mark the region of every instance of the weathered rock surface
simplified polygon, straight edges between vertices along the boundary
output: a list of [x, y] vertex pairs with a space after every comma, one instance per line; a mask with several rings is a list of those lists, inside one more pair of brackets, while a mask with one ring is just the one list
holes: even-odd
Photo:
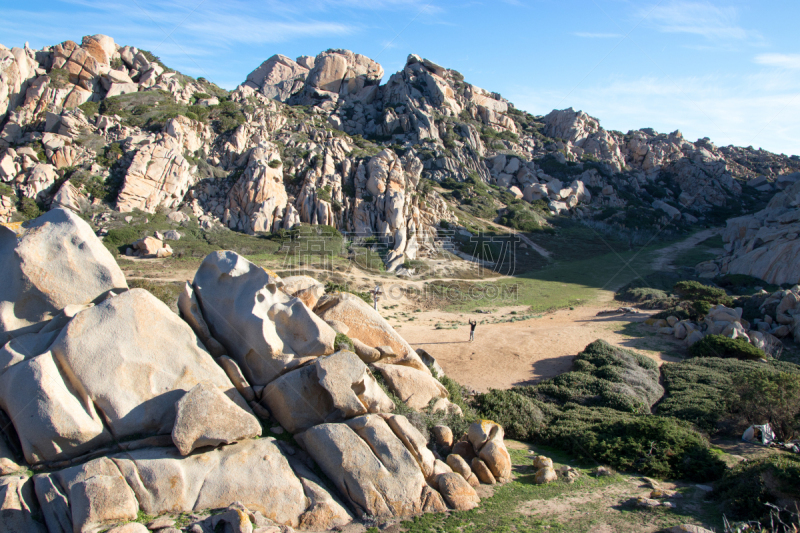
[[34, 493], [33, 480], [25, 476], [18, 475], [0, 476], [0, 523], [4, 532], [11, 533], [47, 533], [47, 529], [41, 522], [37, 520], [38, 506]]
[[461, 511], [469, 510], [478, 506], [480, 502], [479, 498], [473, 487], [460, 475], [456, 473], [446, 473], [438, 476], [438, 488], [450, 508]]
[[720, 269], [722, 273], [750, 275], [774, 284], [797, 284], [800, 280], [800, 241], [797, 237], [800, 233], [800, 181], [773, 197], [766, 209], [752, 215], [729, 219], [723, 237], [728, 254], [720, 260]]
[[176, 133], [167, 127], [165, 131], [156, 142], [139, 149], [129, 167], [117, 200], [117, 209], [122, 212], [129, 212], [135, 209], [153, 213], [160, 206], [171, 208], [177, 207], [196, 179], [190, 172], [190, 165], [183, 156], [183, 145], [180, 138], [169, 133]]
[[436, 379], [429, 374], [408, 366], [376, 363], [374, 365], [381, 373], [390, 389], [405, 403], [414, 409], [421, 410], [427, 407], [431, 400], [438, 398], [446, 398], [448, 394], [447, 389]]
[[192, 286], [187, 282], [179, 296], [178, 301], [178, 306], [181, 316], [189, 325], [202, 342], [211, 355], [217, 357], [225, 354], [225, 349], [217, 340], [212, 337], [207, 324], [204, 318]]
[[280, 278], [270, 274], [233, 252], [214, 252], [206, 258], [196, 273], [193, 284], [203, 315], [211, 333], [226, 349], [228, 354], [237, 362], [251, 385], [266, 385], [286, 370], [298, 364], [299, 358], [320, 356], [332, 353], [334, 349], [335, 333], [325, 322], [313, 313], [299, 299], [292, 299], [279, 289]]
[[7, 443], [5, 438], [0, 433], [0, 476], [15, 473], [23, 469], [16, 461], [11, 449]]
[[468, 437], [479, 457], [489, 468], [496, 479], [501, 480], [506, 480], [510, 479], [511, 473], [511, 459], [503, 441], [504, 433], [502, 427], [491, 421], [483, 420], [483, 421], [472, 423], [469, 428]]
[[48, 320], [68, 305], [89, 303], [110, 291], [127, 289], [126, 279], [111, 255], [86, 222], [70, 211], [55, 209], [30, 222], [20, 238], [10, 230], [0, 226], [0, 267], [6, 281], [0, 285], [0, 345], [5, 344], [11, 337], [30, 331], [30, 326]]
[[314, 311], [324, 320], [335, 320], [343, 323], [349, 327], [348, 336], [353, 339], [357, 339], [369, 347], [390, 346], [398, 357], [384, 362], [409, 366], [429, 375], [430, 371], [411, 347], [378, 312], [357, 296], [347, 293], [336, 293], [336, 294], [322, 296]]
[[[265, 61], [256, 69], [248, 75], [244, 85], [251, 87], [259, 91], [267, 97], [284, 102], [301, 89], [310, 69], [283, 55], [276, 54]], [[311, 65], [313, 69], [313, 59]]]
[[[313, 475], [303, 470], [300, 480], [272, 438], [247, 441], [184, 457], [174, 448], [149, 448], [97, 459], [56, 473], [36, 475], [36, 489], [49, 531], [90, 531], [116, 522], [134, 519], [139, 511], [155, 516], [229, 507], [233, 502], [240, 502], [248, 509], [259, 512], [276, 523], [297, 528], [308, 504], [301, 479], [318, 482]], [[323, 495], [317, 494], [318, 504], [327, 505], [335, 522], [343, 523], [342, 511], [334, 509], [330, 502], [322, 502]]]
[[297, 437], [323, 471], [334, 483], [359, 515], [367, 514], [378, 517], [397, 517], [408, 516], [424, 512], [435, 512], [445, 509], [440, 495], [429, 487], [415, 459], [383, 419], [375, 414], [349, 420], [346, 424], [324, 424], [313, 427]]
[[182, 455], [187, 455], [197, 448], [231, 443], [260, 436], [262, 427], [254, 416], [237, 405], [220, 391], [214, 383], [203, 381], [196, 385], [175, 404], [176, 413], [175, 422], [172, 432], [172, 439]]
[[353, 352], [341, 351], [326, 357], [317, 358], [313, 363], [283, 375], [269, 384], [262, 394], [262, 401], [269, 407], [270, 411], [283, 427], [292, 433], [299, 432], [325, 422], [337, 422], [369, 413], [391, 412], [395, 407], [393, 403], [383, 391], [362, 361]]
[[[11, 366], [0, 377], [0, 405], [13, 418], [27, 462], [53, 461], [76, 456], [110, 440], [111, 436], [105, 428], [102, 419], [117, 439], [139, 434], [170, 434], [175, 418], [174, 403], [200, 381], [209, 380], [245, 410], [249, 408], [221, 369], [204, 349], [190, 328], [160, 301], [142, 289], [133, 289], [79, 312], [64, 327], [52, 321], [60, 331], [46, 352]], [[23, 417], [17, 417], [32, 397], [43, 407]], [[23, 401], [16, 392], [21, 385], [32, 395]], [[50, 335], [47, 325], [38, 335]]]

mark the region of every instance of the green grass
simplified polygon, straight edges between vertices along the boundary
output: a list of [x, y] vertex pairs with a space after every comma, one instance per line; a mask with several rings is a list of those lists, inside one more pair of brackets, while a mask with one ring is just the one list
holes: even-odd
[[[648, 247], [641, 251], [626, 251], [606, 253], [582, 260], [566, 259], [558, 260], [543, 269], [527, 272], [512, 278], [506, 278], [488, 282], [433, 282], [429, 285], [431, 293], [448, 301], [445, 310], [455, 312], [466, 312], [476, 308], [493, 308], [515, 305], [529, 306], [532, 313], [539, 313], [583, 304], [595, 299], [602, 290], [612, 290], [652, 271], [651, 267], [652, 253], [662, 245]], [[548, 249], [557, 249], [548, 245]]]
[[[573, 484], [557, 482], [546, 485], [534, 485], [533, 456], [519, 445], [507, 439], [516, 478], [512, 482], [497, 487], [491, 497], [483, 499], [479, 507], [470, 511], [423, 515], [401, 523], [402, 530], [409, 533], [438, 532], [445, 533], [535, 532], [539, 531], [581, 533], [594, 530], [605, 524], [613, 531], [628, 532], [641, 531], [654, 525], [662, 529], [688, 522], [699, 522], [711, 527], [721, 526], [715, 505], [700, 501], [689, 514], [688, 510], [660, 508], [653, 510], [637, 509], [629, 505], [615, 506], [618, 502], [603, 495], [617, 493], [623, 501], [636, 485], [629, 476], [620, 474], [604, 477], [594, 477], [590, 473], [596, 464], [591, 462], [575, 462], [556, 448], [541, 446], [534, 447], [536, 451], [553, 459], [556, 467], [567, 463], [582, 474]], [[551, 500], [567, 510], [560, 513], [548, 512], [532, 515], [539, 505], [546, 505]]]

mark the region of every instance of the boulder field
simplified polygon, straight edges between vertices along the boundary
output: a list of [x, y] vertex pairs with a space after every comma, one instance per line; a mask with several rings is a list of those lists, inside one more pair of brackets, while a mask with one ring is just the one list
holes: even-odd
[[[471, 509], [480, 503], [474, 486], [505, 481], [511, 478], [511, 463], [500, 426], [490, 421], [475, 422], [464, 436], [438, 425], [434, 433], [447, 442], [447, 458], [408, 418], [393, 413], [399, 401], [418, 411], [433, 403], [457, 412], [446, 391], [420, 357], [372, 307], [350, 293], [327, 294], [316, 280], [304, 276], [282, 279], [232, 252], [214, 252], [206, 258], [179, 298], [180, 317], [144, 289], [130, 289], [111, 255], [82, 219], [68, 210], [54, 209], [15, 232], [0, 226], [0, 261], [6, 280], [0, 287], [0, 423], [0, 529], [12, 533], [146, 532], [140, 516], [154, 517], [152, 523], [173, 527], [179, 517], [189, 531], [244, 531], [329, 530], [362, 518], [377, 522], [424, 513]], [[337, 331], [346, 330], [358, 348], [354, 352], [337, 343]], [[264, 427], [290, 439], [264, 437]]]

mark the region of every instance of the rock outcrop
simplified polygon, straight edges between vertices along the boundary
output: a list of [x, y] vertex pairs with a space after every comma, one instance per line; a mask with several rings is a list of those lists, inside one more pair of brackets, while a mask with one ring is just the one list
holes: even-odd
[[[148, 52], [116, 44], [109, 36], [95, 35], [38, 50], [0, 48], [0, 180], [12, 190], [0, 187], [0, 222], [21, 218], [13, 207], [24, 198], [80, 212], [101, 207], [112, 198], [120, 212], [189, 209], [205, 231], [220, 225], [251, 234], [288, 230], [300, 223], [331, 226], [362, 239], [373, 239], [389, 253], [382, 254], [388, 271], [409, 274], [408, 262], [438, 252], [447, 241], [440, 225], [459, 225], [452, 204], [482, 202], [486, 184], [499, 186], [495, 216], [502, 223], [526, 210], [511, 201], [545, 202], [550, 213], [578, 217], [601, 229], [630, 231], [631, 221], [658, 229], [706, 222], [713, 211], [740, 205], [742, 196], [757, 196], [784, 186], [800, 169], [800, 159], [746, 148], [717, 147], [706, 138], [690, 143], [677, 131], [667, 135], [646, 129], [623, 133], [602, 129], [599, 120], [582, 111], [556, 110], [540, 118], [518, 110], [499, 95], [467, 83], [459, 72], [412, 54], [403, 68], [381, 84], [385, 71], [376, 61], [346, 50], [328, 50], [312, 58], [274, 55], [256, 69], [232, 92], [169, 70]], [[433, 189], [431, 182], [453, 184], [449, 180], [476, 184], [445, 199]], [[89, 177], [98, 177], [112, 191], [90, 186]], [[70, 180], [56, 188], [68, 171]], [[537, 209], [526, 214], [538, 219]]]
[[[479, 500], [472, 486], [510, 478], [510, 463], [499, 426], [484, 420], [459, 441], [479, 460], [453, 462], [458, 473], [436, 458], [426, 436], [405, 417], [391, 412], [397, 407], [359, 356], [345, 349], [332, 353], [335, 331], [294, 294], [315, 289], [325, 312], [338, 309], [337, 327], [360, 335], [367, 343], [382, 342], [376, 350], [385, 362], [375, 366], [410, 408], [423, 409], [430, 400], [420, 399], [428, 389], [445, 402], [446, 392], [407, 344], [389, 325], [341, 295], [328, 298], [315, 280], [302, 276], [284, 281], [232, 252], [214, 252], [202, 264], [192, 285], [185, 286], [179, 306], [183, 319], [145, 290], [114, 283], [117, 267], [98, 251], [105, 249], [71, 210], [53, 210], [23, 228], [20, 238], [6, 236], [0, 260], [21, 269], [21, 279], [40, 293], [37, 311], [22, 327], [11, 321], [0, 355], [0, 419], [13, 421], [12, 441], [0, 443], [0, 508], [4, 530], [47, 533], [136, 530], [140, 524], [124, 525], [142, 514], [155, 516], [197, 513], [196, 527], [289, 527], [315, 531], [347, 526], [357, 515], [379, 521], [476, 506]], [[45, 262], [40, 268], [79, 270], [82, 287], [43, 284], [28, 268], [32, 250], [47, 250], [60, 246], [65, 263]], [[263, 424], [274, 422], [272, 432], [290, 431], [303, 448], [261, 437]], [[425, 384], [410, 396], [396, 375]], [[327, 487], [307, 465], [316, 463], [337, 488]], [[27, 292], [7, 292], [9, 309], [25, 300]], [[175, 522], [163, 517], [148, 525], [162, 530]], [[227, 509], [224, 513], [208, 517], [209, 509]], [[31, 478], [23, 473], [28, 467], [40, 472]], [[18, 446], [25, 460], [16, 457]]]
[[70, 211], [57, 209], [49, 212], [26, 226], [21, 236], [6, 228], [0, 226], [0, 269], [5, 273], [6, 281], [0, 285], [0, 344], [5, 344], [9, 339], [25, 333], [33, 333], [39, 330], [43, 322], [51, 319], [69, 305], [90, 303], [110, 292], [128, 289], [125, 278], [109, 251], [105, 248], [85, 221]]
[[752, 215], [730, 219], [723, 234], [727, 254], [719, 262], [717, 272], [735, 274], [747, 274], [774, 284], [800, 284], [800, 205], [800, 180], [786, 189], [776, 194], [765, 209]]
[[279, 289], [280, 278], [267, 272], [233, 252], [214, 252], [206, 258], [196, 273], [193, 284], [196, 295], [212, 336], [226, 348], [228, 353], [238, 364], [251, 385], [267, 385], [285, 371], [299, 365], [306, 358], [312, 358], [334, 353], [335, 331], [297, 298], [291, 298]]

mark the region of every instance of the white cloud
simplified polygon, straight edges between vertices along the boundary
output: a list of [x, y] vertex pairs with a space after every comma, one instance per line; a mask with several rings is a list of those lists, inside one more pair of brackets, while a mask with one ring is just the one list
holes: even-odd
[[776, 67], [787, 69], [800, 69], [800, 54], [789, 54], [772, 53], [768, 54], [762, 54], [755, 57], [755, 62], [759, 64]]
[[759, 34], [741, 27], [738, 22], [739, 17], [738, 10], [733, 6], [723, 7], [715, 6], [707, 2], [694, 2], [682, 0], [672, 0], [652, 8], [646, 7], [640, 9], [639, 14], [664, 33], [685, 33], [699, 35], [709, 39], [728, 40], [761, 39]]
[[581, 32], [574, 32], [572, 35], [583, 38], [598, 38], [602, 39], [609, 38], [620, 38], [624, 35], [617, 33], [603, 33]]

